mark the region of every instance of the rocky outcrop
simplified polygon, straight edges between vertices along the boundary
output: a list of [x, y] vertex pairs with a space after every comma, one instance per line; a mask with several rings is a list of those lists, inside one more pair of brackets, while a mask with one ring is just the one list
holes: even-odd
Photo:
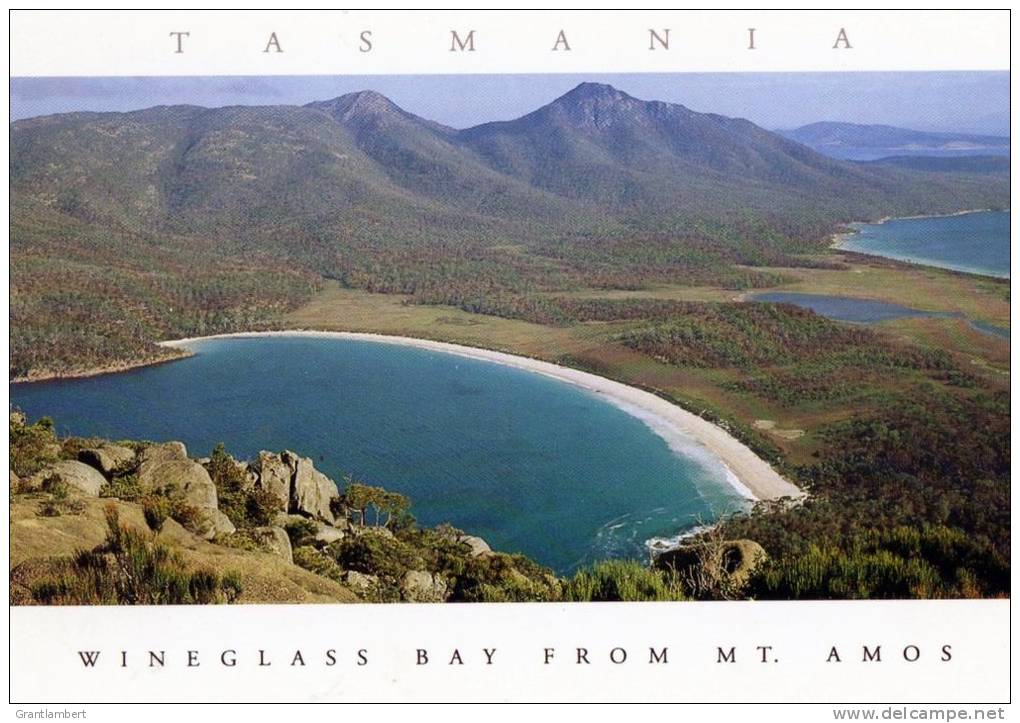
[[138, 481], [143, 490], [157, 492], [172, 489], [181, 495], [184, 501], [198, 510], [200, 518], [193, 531], [206, 539], [212, 539], [218, 534], [232, 534], [236, 528], [219, 509], [216, 488], [208, 472], [201, 464], [188, 458], [185, 446], [179, 441], [145, 447], [138, 455]]
[[396, 537], [391, 530], [387, 528], [379, 526], [356, 526], [350, 530], [353, 535], [358, 536], [376, 536], [392, 540]]
[[470, 549], [470, 557], [480, 557], [492, 553], [491, 548], [485, 540], [477, 536], [463, 535], [458, 538], [459, 542], [467, 545]]
[[340, 496], [335, 482], [317, 470], [311, 459], [286, 451], [279, 455], [264, 451], [247, 467], [255, 479], [253, 484], [271, 493], [280, 500], [287, 512], [318, 520], [331, 526], [346, 526], [346, 520], [336, 518], [333, 511], [334, 503]]
[[343, 580], [350, 588], [361, 594], [365, 594], [370, 592], [378, 586], [378, 577], [374, 575], [370, 575], [354, 571], [348, 571], [344, 573]]
[[347, 535], [343, 530], [327, 525], [320, 525], [318, 530], [314, 537], [315, 541], [327, 545], [342, 540]]
[[256, 459], [247, 467], [254, 475], [256, 486], [270, 493], [279, 499], [284, 509], [289, 511], [290, 503], [290, 490], [293, 473], [290, 467], [282, 460], [280, 455], [264, 451], [261, 451]]
[[123, 470], [130, 466], [135, 461], [135, 452], [130, 448], [118, 445], [110, 444], [94, 448], [81, 450], [78, 455], [78, 460], [99, 470], [108, 478], [115, 472]]
[[767, 558], [767, 554], [762, 546], [753, 540], [740, 539], [726, 541], [684, 545], [675, 549], [662, 552], [655, 559], [654, 565], [661, 569], [670, 569], [679, 573], [684, 579], [698, 581], [703, 585], [724, 586], [731, 589], [739, 589], [745, 586], [753, 573]]
[[332, 524], [335, 520], [331, 507], [331, 501], [339, 496], [336, 484], [322, 473], [316, 470], [311, 459], [301, 457], [286, 450], [281, 456], [293, 472], [290, 490], [290, 511], [306, 515]]
[[251, 530], [252, 539], [261, 546], [282, 558], [288, 562], [293, 562], [293, 552], [290, 539], [285, 530], [279, 527], [270, 526], [255, 528]]
[[59, 477], [66, 484], [82, 493], [91, 496], [99, 496], [100, 490], [106, 483], [106, 479], [98, 470], [82, 462], [67, 460], [62, 460], [53, 464], [36, 474], [34, 479], [40, 484], [49, 478], [55, 476]]
[[217, 507], [216, 489], [209, 474], [202, 465], [188, 458], [185, 446], [177, 441], [165, 444], [155, 445], [144, 448], [139, 455], [138, 480], [141, 487], [147, 491], [161, 491], [174, 486], [181, 492], [188, 503], [200, 508], [213, 509]]
[[236, 528], [226, 515], [218, 509], [210, 509], [207, 508], [199, 510], [199, 519], [192, 532], [204, 539], [211, 540], [221, 535], [229, 535], [236, 532]]
[[401, 594], [404, 599], [411, 602], [444, 602], [447, 596], [447, 583], [439, 576], [425, 571], [413, 570], [408, 572], [404, 575], [401, 585]]

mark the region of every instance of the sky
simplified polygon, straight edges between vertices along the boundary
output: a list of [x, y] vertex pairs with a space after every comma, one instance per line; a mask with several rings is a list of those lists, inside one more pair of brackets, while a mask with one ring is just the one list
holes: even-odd
[[849, 73], [532, 74], [478, 75], [127, 77], [108, 78], [11, 78], [11, 120], [72, 111], [129, 111], [158, 105], [189, 104], [204, 106], [302, 104], [364, 89], [379, 91], [409, 112], [457, 128], [518, 117], [547, 103], [584, 81], [608, 83], [638, 98], [680, 103], [694, 110], [747, 118], [768, 129], [787, 129], [818, 121], [877, 123], [924, 130], [1009, 134], [1009, 72], [857, 72]]

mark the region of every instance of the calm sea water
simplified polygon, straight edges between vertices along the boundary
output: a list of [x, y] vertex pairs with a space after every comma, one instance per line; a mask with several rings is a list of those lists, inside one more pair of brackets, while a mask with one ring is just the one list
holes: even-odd
[[953, 312], [934, 312], [921, 310], [893, 303], [861, 298], [787, 292], [764, 292], [750, 295], [748, 299], [753, 301], [790, 304], [813, 310], [817, 314], [836, 320], [858, 323], [877, 323], [893, 319], [915, 317], [956, 318], [964, 319], [972, 327], [981, 332], [1006, 339], [1010, 339], [1010, 329], [970, 319], [959, 313]]
[[973, 273], [1006, 278], [1010, 277], [1010, 212], [977, 212], [944, 217], [890, 220], [880, 224], [853, 224], [857, 232], [843, 237], [837, 247], [910, 262]]
[[364, 341], [289, 337], [205, 340], [194, 345], [197, 356], [167, 364], [88, 379], [11, 385], [11, 402], [33, 417], [50, 415], [62, 433], [120, 438], [185, 441], [192, 456], [204, 456], [221, 440], [236, 457], [252, 457], [260, 450], [291, 449], [314, 459], [317, 467], [338, 481], [346, 474], [401, 492], [413, 499], [412, 513], [426, 526], [446, 521], [488, 540], [496, 549], [522, 552], [562, 573], [597, 559], [646, 556], [644, 541], [693, 527], [746, 504], [726, 481], [725, 468], [698, 446], [680, 455], [641, 421], [592, 394], [568, 384], [522, 370], [438, 352]]

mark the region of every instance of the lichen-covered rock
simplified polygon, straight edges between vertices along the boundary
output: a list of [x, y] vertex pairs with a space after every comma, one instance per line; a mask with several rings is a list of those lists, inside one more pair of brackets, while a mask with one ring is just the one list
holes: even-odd
[[33, 486], [40, 485], [51, 476], [56, 476], [69, 486], [87, 495], [98, 497], [101, 489], [106, 483], [106, 479], [99, 471], [88, 465], [78, 461], [62, 460], [52, 464], [36, 474], [33, 478]]
[[366, 574], [355, 571], [347, 571], [344, 575], [343, 580], [345, 584], [353, 590], [361, 594], [366, 594], [376, 588], [378, 584], [378, 576]]
[[369, 536], [373, 535], [389, 539], [395, 539], [395, 536], [391, 530], [385, 527], [368, 525], [369, 526], [356, 526], [351, 528], [350, 531], [354, 536]]
[[280, 501], [284, 509], [289, 509], [291, 497], [291, 483], [293, 476], [293, 469], [277, 454], [261, 451], [256, 459], [248, 466], [255, 476], [255, 483], [258, 487], [271, 493]]
[[320, 524], [317, 532], [314, 538], [316, 541], [327, 545], [334, 542], [342, 540], [346, 536], [344, 531], [335, 527], [323, 524]]
[[458, 538], [459, 542], [467, 545], [470, 549], [470, 557], [480, 557], [492, 552], [491, 548], [485, 540], [477, 536], [463, 535]]
[[118, 445], [108, 444], [100, 447], [80, 450], [78, 457], [80, 461], [97, 469], [109, 478], [116, 471], [124, 469], [135, 460], [135, 452], [130, 448]]
[[425, 571], [413, 570], [408, 572], [404, 575], [401, 585], [401, 595], [405, 600], [413, 602], [443, 602], [447, 595], [447, 584], [441, 577], [433, 575]]
[[206, 469], [201, 465], [187, 458], [185, 446], [177, 441], [165, 444], [153, 445], [142, 450], [139, 455], [138, 478], [139, 485], [146, 491], [161, 491], [171, 487], [176, 489], [187, 503], [202, 510], [214, 510], [218, 507], [216, 488]]
[[217, 509], [207, 509], [200, 509], [197, 519], [189, 531], [206, 540], [212, 540], [218, 536], [233, 534], [237, 529], [224, 513]]
[[281, 456], [293, 472], [290, 494], [290, 511], [306, 515], [333, 524], [335, 520], [331, 507], [331, 501], [339, 495], [336, 485], [333, 481], [314, 468], [314, 464], [310, 459], [301, 457], [289, 451], [285, 451]]
[[244, 480], [241, 488], [246, 491], [250, 491], [255, 488], [258, 479], [257, 475], [247, 462], [233, 460], [233, 463], [242, 476]]
[[293, 552], [290, 539], [285, 530], [279, 527], [271, 526], [255, 528], [251, 532], [252, 538], [259, 544], [274, 554], [279, 556], [288, 562], [293, 563]]
[[140, 450], [139, 459], [141, 463], [153, 463], [172, 460], [188, 460], [187, 450], [184, 444], [178, 441], [173, 441], [169, 442], [149, 445]]

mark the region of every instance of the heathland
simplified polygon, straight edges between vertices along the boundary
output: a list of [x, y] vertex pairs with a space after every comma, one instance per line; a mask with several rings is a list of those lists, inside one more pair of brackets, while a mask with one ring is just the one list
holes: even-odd
[[458, 131], [417, 118], [370, 92], [301, 107], [225, 108], [164, 107], [123, 114], [82, 113], [20, 121], [12, 125], [11, 306], [11, 377], [72, 374], [168, 358], [160, 340], [233, 331], [291, 328], [376, 332], [435, 339], [537, 357], [647, 388], [723, 426], [811, 494], [804, 505], [765, 510], [723, 524], [724, 536], [760, 542], [771, 562], [749, 594], [761, 597], [880, 597], [1008, 595], [1009, 565], [1009, 342], [980, 333], [958, 318], [910, 318], [871, 327], [842, 324], [790, 306], [741, 302], [746, 291], [772, 289], [872, 298], [1009, 326], [1009, 283], [828, 251], [831, 235], [850, 221], [1008, 206], [1009, 175], [1002, 169], [942, 164], [862, 164], [830, 159], [743, 121], [635, 99], [606, 86], [586, 84], [524, 118]]

